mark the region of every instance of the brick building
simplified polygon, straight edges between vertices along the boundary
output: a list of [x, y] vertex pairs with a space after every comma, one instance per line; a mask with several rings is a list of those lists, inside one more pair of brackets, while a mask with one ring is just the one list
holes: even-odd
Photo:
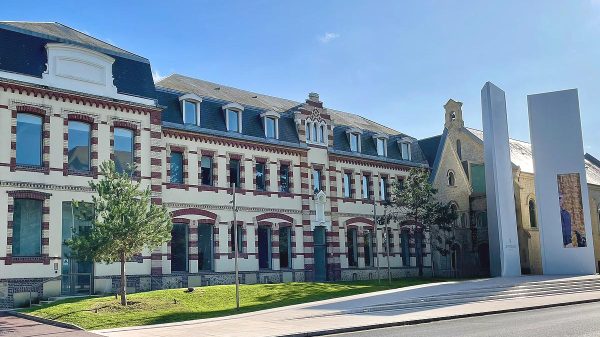
[[[19, 306], [40, 298], [62, 295], [117, 292], [119, 266], [88, 263], [72, 259], [63, 240], [91, 225], [73, 216], [72, 199], [90, 201], [89, 179], [97, 179], [99, 163], [111, 159], [121, 168], [136, 163], [135, 178], [152, 191], [152, 202], [165, 204], [172, 213], [174, 225], [171, 241], [155, 251], [146, 251], [127, 263], [129, 291], [229, 283], [234, 282], [232, 231], [239, 233], [241, 279], [242, 283], [374, 279], [376, 260], [385, 268], [388, 253], [394, 277], [416, 275], [418, 264], [430, 265], [428, 247], [419, 233], [400, 232], [394, 224], [386, 235], [373, 226], [373, 209], [382, 214], [392, 183], [404, 177], [412, 167], [429, 168], [418, 141], [408, 135], [356, 115], [327, 108], [315, 92], [302, 102], [262, 95], [175, 74], [154, 85], [149, 60], [58, 23], [1, 22], [0, 27], [0, 157], [0, 308]], [[236, 186], [238, 210], [237, 223], [233, 224], [232, 184]], [[391, 252], [384, 251], [384, 240], [390, 240]]]

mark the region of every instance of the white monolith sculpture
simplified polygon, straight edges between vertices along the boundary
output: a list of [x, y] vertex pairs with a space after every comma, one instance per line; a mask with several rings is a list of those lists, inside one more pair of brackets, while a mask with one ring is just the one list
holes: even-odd
[[505, 95], [503, 91], [488, 81], [482, 89], [481, 95], [482, 99], [482, 110], [484, 141], [484, 151], [486, 186], [488, 229], [490, 256], [490, 271], [492, 276], [519, 276], [521, 272], [516, 217], [512, 170], [510, 155]]
[[578, 94], [577, 89], [528, 95], [529, 122], [535, 173], [535, 191], [540, 238], [543, 274], [558, 274], [592, 274], [596, 272], [587, 183], [585, 167]]

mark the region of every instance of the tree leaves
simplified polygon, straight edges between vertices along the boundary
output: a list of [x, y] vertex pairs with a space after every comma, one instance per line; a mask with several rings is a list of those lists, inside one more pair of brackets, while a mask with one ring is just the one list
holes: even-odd
[[74, 208], [77, 212], [92, 219], [92, 229], [88, 232], [80, 233], [66, 242], [71, 249], [74, 257], [81, 260], [109, 263], [120, 261], [123, 253], [126, 259], [130, 259], [144, 249], [154, 249], [170, 239], [172, 224], [170, 215], [165, 206], [152, 204], [150, 188], [142, 189], [139, 181], [132, 180], [130, 173], [120, 173], [116, 171], [114, 162], [106, 161], [100, 165], [102, 179], [89, 182], [90, 186], [94, 192], [91, 210], [83, 208], [83, 202], [74, 201]]

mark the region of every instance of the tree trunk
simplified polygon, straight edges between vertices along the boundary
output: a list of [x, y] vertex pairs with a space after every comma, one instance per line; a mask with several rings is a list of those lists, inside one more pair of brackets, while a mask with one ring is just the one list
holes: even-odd
[[120, 291], [121, 301], [121, 305], [125, 306], [127, 305], [126, 292], [126, 284], [125, 263], [125, 255], [123, 251], [121, 254], [121, 287]]

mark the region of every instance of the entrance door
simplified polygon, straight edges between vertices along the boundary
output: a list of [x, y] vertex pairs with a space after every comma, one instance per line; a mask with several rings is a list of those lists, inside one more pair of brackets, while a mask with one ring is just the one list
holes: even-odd
[[72, 257], [70, 249], [64, 242], [69, 239], [74, 235], [91, 230], [91, 220], [82, 218], [85, 216], [76, 213], [72, 206], [71, 202], [63, 202], [62, 209], [63, 213], [62, 234], [62, 272], [61, 293], [64, 295], [90, 295], [93, 288], [93, 262], [79, 261]]
[[259, 266], [260, 269], [271, 269], [271, 231], [270, 227], [260, 226], [258, 228], [258, 244]]
[[320, 226], [315, 228], [313, 233], [314, 251], [314, 280], [318, 282], [322, 282], [327, 280], [327, 265], [326, 252], [327, 248], [326, 241], [326, 231], [325, 227]]

